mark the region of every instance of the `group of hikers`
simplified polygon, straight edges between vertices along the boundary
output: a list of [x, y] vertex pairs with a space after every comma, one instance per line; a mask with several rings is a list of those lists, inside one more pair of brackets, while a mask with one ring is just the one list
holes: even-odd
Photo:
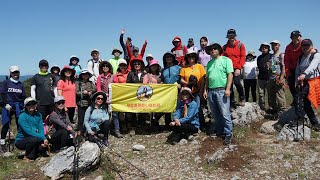
[[[115, 48], [111, 53], [114, 57], [107, 61], [101, 59], [99, 51], [95, 48], [91, 52], [92, 59], [87, 62], [87, 69], [83, 69], [79, 64], [80, 59], [76, 56], [71, 56], [69, 64], [61, 69], [57, 66], [52, 66], [49, 71], [49, 61], [42, 59], [39, 63], [39, 72], [32, 77], [31, 84], [31, 97], [27, 97], [23, 83], [19, 79], [21, 69], [17, 66], [10, 66], [10, 78], [3, 82], [0, 91], [3, 105], [2, 112], [2, 126], [0, 144], [3, 151], [6, 146], [6, 136], [10, 126], [12, 117], [15, 116], [18, 131], [15, 140], [15, 145], [18, 149], [26, 151], [24, 159], [28, 161], [34, 160], [40, 155], [45, 155], [49, 145], [52, 151], [57, 151], [72, 145], [74, 137], [82, 137], [92, 139], [101, 134], [105, 145], [109, 145], [108, 137], [110, 133], [121, 139], [124, 133], [132, 132], [144, 126], [146, 121], [151, 119], [151, 126], [161, 130], [159, 119], [164, 115], [165, 123], [165, 130], [172, 131], [167, 141], [171, 143], [179, 142], [180, 138], [187, 138], [200, 131], [205, 131], [212, 137], [222, 137], [226, 146], [231, 143], [233, 128], [230, 112], [234, 111], [238, 106], [245, 106], [251, 92], [253, 102], [257, 102], [256, 93], [258, 83], [259, 107], [268, 113], [279, 115], [286, 109], [285, 87], [287, 83], [294, 100], [299, 96], [295, 85], [303, 85], [306, 92], [304, 98], [304, 109], [315, 130], [320, 130], [320, 126], [307, 96], [309, 87], [306, 81], [320, 75], [315, 73], [320, 63], [320, 55], [314, 47], [310, 39], [302, 39], [300, 31], [294, 31], [290, 33], [291, 42], [286, 48], [284, 53], [280, 52], [280, 42], [276, 39], [269, 43], [265, 42], [260, 45], [261, 55], [257, 57], [253, 51], [246, 52], [245, 45], [236, 39], [237, 35], [235, 29], [229, 29], [226, 36], [228, 40], [226, 44], [222, 46], [217, 43], [209, 43], [209, 39], [204, 36], [200, 38], [200, 45], [199, 50], [195, 45], [193, 38], [189, 38], [187, 46], [183, 45], [181, 38], [177, 36], [173, 38], [172, 43], [174, 47], [163, 55], [163, 68], [151, 54], [146, 55], [146, 64], [143, 59], [147, 44], [147, 40], [140, 49], [132, 44], [132, 39], [128, 37], [124, 43], [125, 30], [121, 30], [120, 41], [123, 50]], [[112, 83], [176, 84], [179, 91], [178, 102], [174, 113], [127, 113], [110, 111], [109, 86]], [[210, 125], [206, 124], [203, 109], [209, 107], [213, 121]], [[236, 103], [233, 83], [238, 93], [238, 103]]]

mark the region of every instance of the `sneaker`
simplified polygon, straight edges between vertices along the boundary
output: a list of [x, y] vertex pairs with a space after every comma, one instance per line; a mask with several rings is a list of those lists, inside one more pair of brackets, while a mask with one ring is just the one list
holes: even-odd
[[216, 133], [213, 133], [209, 134], [210, 139], [211, 138], [215, 138], [214, 139], [218, 137]]
[[320, 124], [318, 124], [320, 123], [316, 124], [313, 126], [313, 130], [317, 132], [320, 132]]
[[245, 100], [241, 100], [238, 104], [240, 106], [245, 106], [246, 101]]
[[115, 130], [114, 135], [115, 137], [119, 138], [123, 138], [123, 136], [120, 132], [119, 130]]
[[230, 145], [231, 143], [232, 135], [227, 135], [226, 137], [225, 135], [224, 144], [225, 145]]

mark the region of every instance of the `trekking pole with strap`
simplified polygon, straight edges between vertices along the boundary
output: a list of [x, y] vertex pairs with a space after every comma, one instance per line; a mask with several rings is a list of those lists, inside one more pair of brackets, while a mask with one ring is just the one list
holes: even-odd
[[101, 140], [96, 137], [95, 136], [94, 140], [100, 148], [103, 147], [101, 148], [105, 147], [111, 150], [109, 151], [111, 152], [117, 156], [122, 159], [130, 165], [136, 169], [140, 172], [146, 177], [149, 178], [149, 176], [142, 170], [133, 164], [128, 160], [119, 154], [120, 153], [115, 152], [115, 150], [110, 147], [105, 145]]
[[79, 171], [78, 167], [79, 159], [78, 151], [79, 149], [80, 143], [77, 137], [76, 139], [75, 137], [74, 142], [74, 153], [73, 168], [73, 175], [72, 179], [74, 180], [78, 180], [79, 178]]
[[299, 93], [297, 97], [296, 113], [298, 117], [296, 123], [296, 131], [294, 139], [294, 141], [298, 142], [299, 140], [299, 121], [301, 120], [303, 121], [302, 125], [303, 131], [302, 138], [304, 141], [304, 120], [305, 122], [304, 115], [305, 115], [304, 104], [303, 86], [303, 82], [299, 82], [298, 89], [297, 87], [298, 91], [297, 93]]

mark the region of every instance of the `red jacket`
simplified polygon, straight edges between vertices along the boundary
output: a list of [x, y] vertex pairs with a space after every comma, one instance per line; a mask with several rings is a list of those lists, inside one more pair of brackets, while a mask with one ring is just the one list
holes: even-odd
[[236, 69], [242, 69], [246, 59], [246, 51], [245, 47], [243, 43], [242, 42], [240, 47], [239, 45], [240, 41], [236, 40], [235, 39], [234, 44], [230, 44], [229, 41], [223, 47], [223, 51], [224, 49], [223, 55], [231, 59], [233, 64], [233, 68]]
[[180, 41], [180, 42], [177, 47], [173, 47], [171, 51], [176, 57], [177, 61], [178, 61], [180, 66], [184, 66], [185, 64], [184, 56], [188, 53], [188, 50], [186, 46], [182, 44], [182, 41], [180, 37], [178, 36], [177, 36], [172, 40], [172, 44], [173, 44], [175, 39], [179, 39]]
[[137, 57], [134, 57], [132, 51], [131, 52], [130, 47], [129, 45], [125, 45], [127, 46], [128, 55], [130, 59], [129, 66], [128, 65], [128, 70], [131, 70], [131, 61], [134, 59], [138, 59], [136, 58], [140, 59], [144, 59], [143, 58], [147, 44], [148, 43], [144, 43], [140, 52]]
[[286, 47], [285, 51], [284, 60], [286, 74], [287, 78], [292, 72], [294, 75], [298, 60], [302, 53], [301, 46], [301, 42], [297, 48], [294, 48], [293, 44], [291, 43]]
[[118, 72], [114, 75], [114, 79], [113, 82], [116, 83], [126, 83], [127, 77], [129, 73], [129, 72], [127, 69], [125, 73]]

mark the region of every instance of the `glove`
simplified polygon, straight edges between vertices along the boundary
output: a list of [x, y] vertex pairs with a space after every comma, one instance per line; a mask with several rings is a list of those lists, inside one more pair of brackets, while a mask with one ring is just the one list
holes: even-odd
[[7, 111], [10, 111], [12, 107], [8, 104], [6, 104], [5, 109], [7, 109]]

